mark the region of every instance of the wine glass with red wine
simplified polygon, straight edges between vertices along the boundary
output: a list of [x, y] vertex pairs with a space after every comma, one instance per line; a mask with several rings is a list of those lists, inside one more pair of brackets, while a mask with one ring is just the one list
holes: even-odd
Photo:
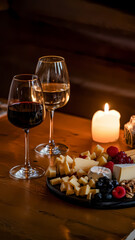
[[70, 95], [70, 85], [68, 72], [66, 64], [64, 58], [59, 56], [44, 56], [40, 58], [39, 59], [36, 68], [36, 73], [38, 76], [40, 80], [42, 86], [45, 104], [46, 109], [49, 113], [50, 119], [50, 126], [49, 143], [43, 143], [39, 145], [35, 148], [35, 151], [43, 155], [49, 155], [49, 154], [53, 155], [64, 154], [68, 151], [68, 147], [65, 144], [61, 143], [55, 143], [53, 137], [53, 123], [54, 111], [59, 108], [63, 107], [69, 101]]
[[[15, 126], [23, 129], [25, 133], [25, 161], [24, 165], [19, 165], [12, 168], [9, 173], [13, 177], [19, 179], [28, 179], [37, 178], [43, 176], [43, 175], [45, 171], [40, 167], [31, 167], [30, 163], [29, 154], [29, 129], [37, 126], [42, 123], [43, 119], [44, 119], [45, 113], [43, 94], [41, 85], [38, 79], [37, 75], [31, 74], [21, 74], [13, 77], [13, 79], [10, 88], [8, 100], [8, 120]], [[38, 87], [38, 93], [36, 90]]]

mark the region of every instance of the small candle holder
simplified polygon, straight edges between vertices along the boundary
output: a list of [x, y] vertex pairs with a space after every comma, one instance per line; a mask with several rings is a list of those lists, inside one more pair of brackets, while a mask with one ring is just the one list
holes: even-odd
[[124, 126], [124, 135], [126, 143], [126, 144], [132, 148], [135, 148], [135, 115], [132, 115], [129, 122], [127, 122]]

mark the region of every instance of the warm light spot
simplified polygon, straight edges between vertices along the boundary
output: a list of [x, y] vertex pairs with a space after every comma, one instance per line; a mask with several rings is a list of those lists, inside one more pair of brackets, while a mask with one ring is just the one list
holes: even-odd
[[109, 110], [109, 104], [107, 102], [104, 107], [104, 112], [108, 112]]

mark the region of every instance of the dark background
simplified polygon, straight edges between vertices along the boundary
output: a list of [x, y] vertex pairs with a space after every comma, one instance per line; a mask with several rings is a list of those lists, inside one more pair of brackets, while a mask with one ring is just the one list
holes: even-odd
[[93, 113], [102, 108], [107, 101], [110, 105], [110, 108], [118, 110], [121, 114], [121, 128], [128, 121], [131, 115], [135, 114], [135, 15], [135, 9], [133, 6], [133, 2], [129, 1], [125, 3], [122, 1], [117, 2], [104, 0], [104, 1], [76, 0], [10, 0], [0, 0], [0, 93], [0, 98], [7, 98], [10, 85], [12, 78], [15, 74], [26, 73], [34, 73], [38, 58], [44, 55], [62, 55], [66, 60], [70, 77], [71, 87], [71, 95], [69, 103], [64, 107], [58, 110], [63, 112], [88, 118], [92, 118]]

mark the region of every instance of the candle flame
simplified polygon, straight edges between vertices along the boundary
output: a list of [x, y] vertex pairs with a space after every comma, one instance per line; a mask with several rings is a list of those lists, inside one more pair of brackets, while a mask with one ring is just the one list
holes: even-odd
[[104, 111], [107, 112], [109, 111], [109, 104], [107, 102], [104, 107]]

